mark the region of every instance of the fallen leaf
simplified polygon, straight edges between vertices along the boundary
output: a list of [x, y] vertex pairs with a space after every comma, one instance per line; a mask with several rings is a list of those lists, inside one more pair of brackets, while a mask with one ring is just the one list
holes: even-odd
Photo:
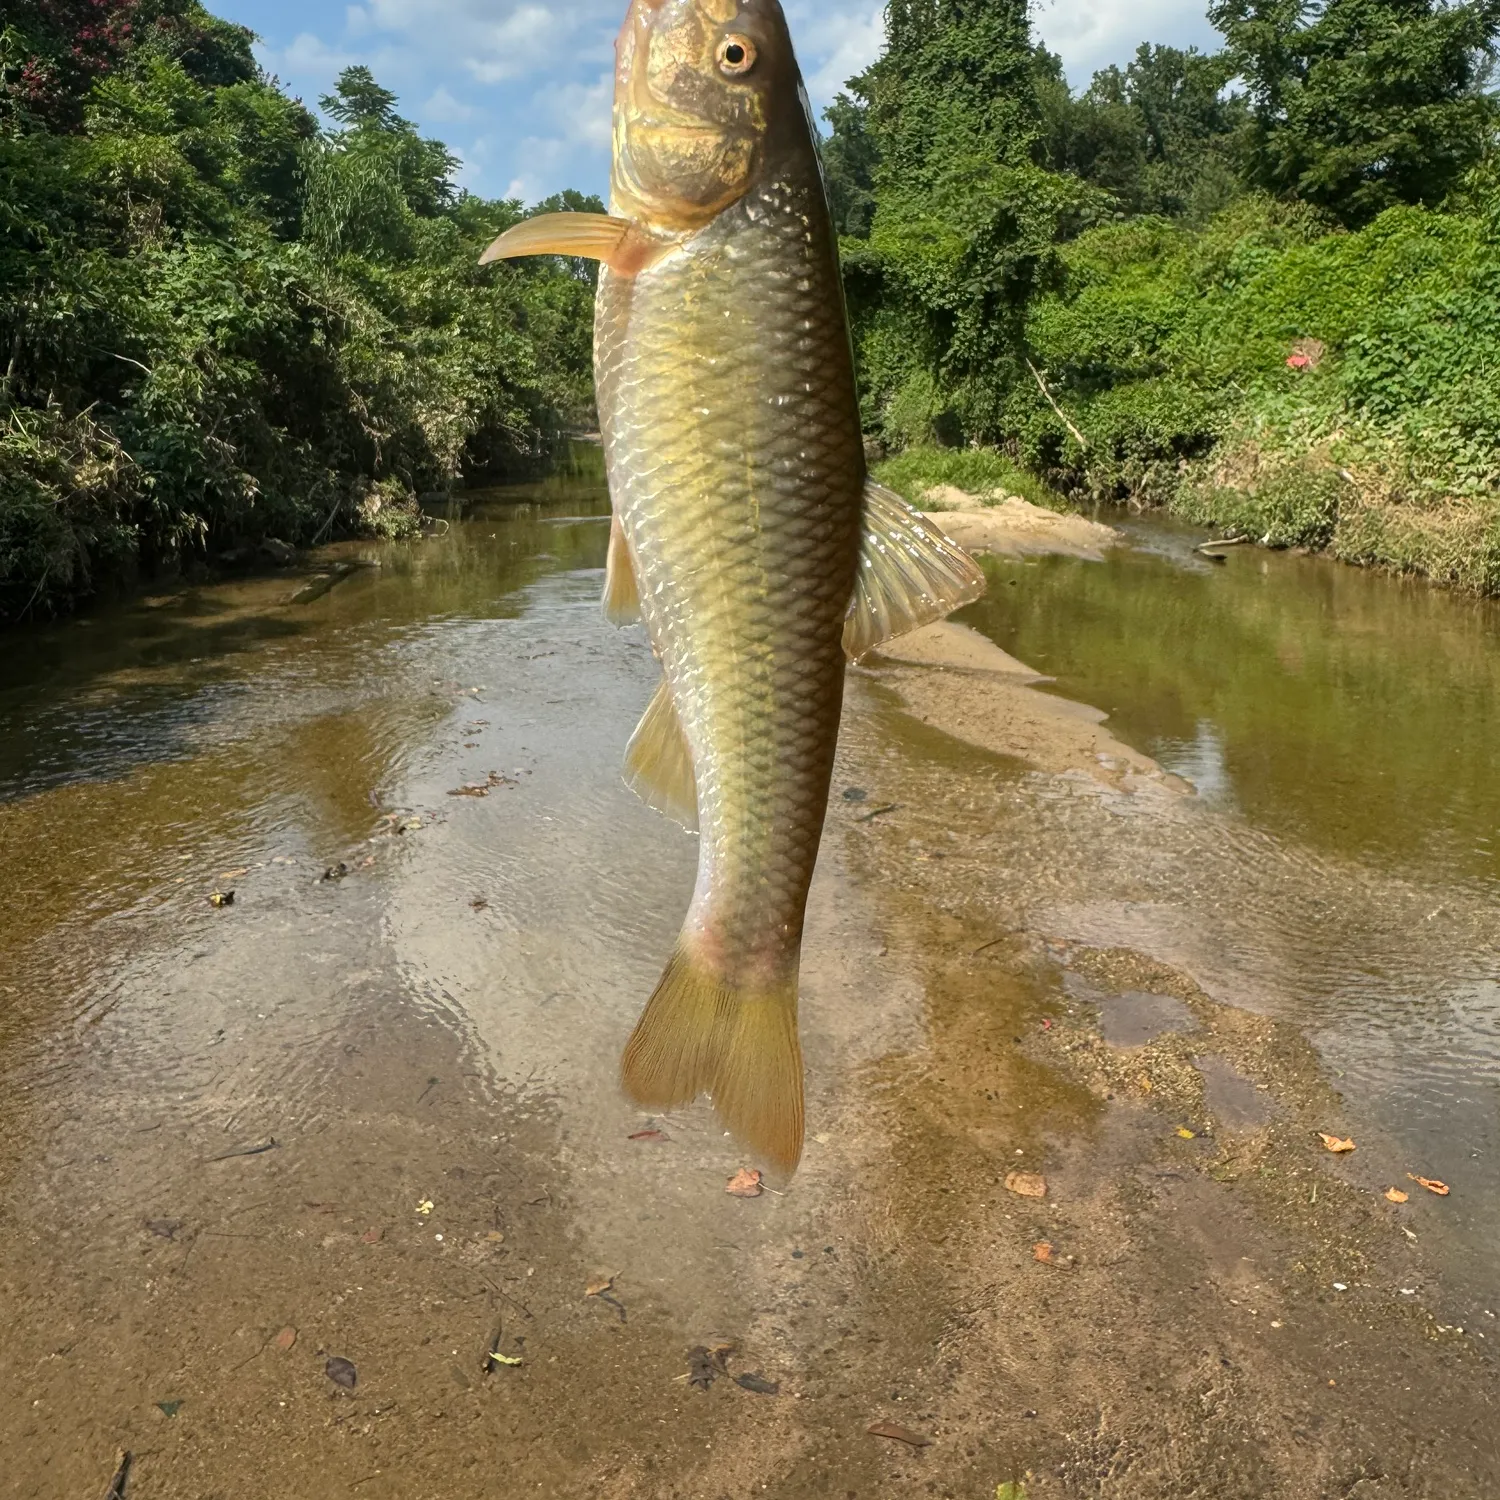
[[779, 1394], [779, 1383], [770, 1381], [755, 1373], [744, 1373], [735, 1378], [735, 1383], [742, 1388], [757, 1394], [774, 1396]]
[[155, 1403], [165, 1416], [171, 1418], [177, 1415], [184, 1403], [181, 1399], [174, 1399]]
[[659, 1129], [646, 1129], [630, 1135], [627, 1139], [637, 1142], [665, 1143], [670, 1141], [670, 1137], [663, 1131]]
[[326, 867], [320, 878], [322, 882], [336, 882], [345, 878], [351, 872], [347, 862], [341, 861], [336, 864]]
[[280, 1331], [273, 1340], [275, 1347], [282, 1352], [286, 1352], [293, 1348], [297, 1341], [298, 1335], [296, 1328], [288, 1326]]
[[585, 1293], [585, 1297], [596, 1297], [612, 1289], [615, 1277], [611, 1276], [600, 1276], [595, 1278], [588, 1283]]
[[1450, 1188], [1441, 1181], [1426, 1178], [1413, 1174], [1408, 1173], [1408, 1178], [1429, 1191], [1439, 1196], [1449, 1196]]
[[385, 1232], [384, 1228], [378, 1227], [372, 1227], [365, 1232], [361, 1238], [364, 1244], [371, 1245], [379, 1243], [383, 1240]]
[[523, 1360], [518, 1357], [511, 1357], [492, 1352], [488, 1356], [489, 1364], [510, 1368], [516, 1368], [523, 1366]]
[[235, 880], [241, 878], [250, 872], [249, 867], [241, 867], [236, 869], [224, 872], [219, 876], [220, 880], [226, 882]]
[[1409, 1202], [1409, 1194], [1392, 1186], [1385, 1194], [1386, 1199], [1391, 1202], [1398, 1204]]
[[695, 1346], [687, 1355], [689, 1372], [688, 1383], [707, 1392], [720, 1372], [720, 1367], [711, 1356], [707, 1348], [703, 1346]]
[[325, 1364], [325, 1373], [332, 1382], [344, 1389], [351, 1390], [355, 1389], [358, 1379], [356, 1366], [344, 1357], [332, 1357]]
[[485, 1236], [486, 1242], [497, 1245], [503, 1243], [506, 1237], [502, 1231], [496, 1230], [492, 1230]]
[[870, 1435], [893, 1439], [915, 1447], [923, 1447], [932, 1445], [932, 1439], [917, 1433], [898, 1424], [887, 1422], [879, 1422], [870, 1426], [867, 1430]]
[[996, 1487], [995, 1500], [1026, 1500], [1026, 1493], [1025, 1486], [1019, 1482], [1006, 1482]]
[[470, 902], [471, 909], [478, 913], [489, 909], [489, 903], [486, 899], [480, 898], [476, 898]]
[[415, 1212], [419, 1215], [426, 1217], [431, 1215], [435, 1207], [433, 1201], [423, 1199], [416, 1207]]
[[471, 783], [447, 792], [448, 797], [457, 797], [484, 798], [488, 797], [490, 789], [488, 783]]
[[1052, 1243], [1044, 1241], [1036, 1244], [1033, 1248], [1033, 1255], [1035, 1260], [1040, 1263], [1064, 1269], [1071, 1269], [1074, 1257], [1058, 1255]]
[[1007, 1190], [1020, 1196], [1040, 1199], [1047, 1195], [1048, 1188], [1045, 1178], [1039, 1174], [1020, 1171], [1014, 1171], [1007, 1175], [1004, 1183]]
[[1328, 1151], [1337, 1154], [1345, 1154], [1356, 1150], [1356, 1144], [1353, 1139], [1339, 1137], [1327, 1133], [1319, 1132], [1320, 1138]]
[[763, 1191], [762, 1174], [758, 1169], [741, 1169], [735, 1176], [728, 1180], [725, 1193], [742, 1198], [755, 1198], [761, 1196]]
[[157, 1219], [146, 1222], [146, 1226], [152, 1235], [169, 1240], [175, 1240], [176, 1235], [182, 1226], [182, 1221], [173, 1219]]
[[1197, 1138], [1195, 1132], [1185, 1127], [1179, 1127], [1176, 1133], [1179, 1138], [1186, 1140], [1192, 1140]]
[[221, 909], [233, 906], [235, 899], [235, 893], [232, 889], [228, 891], [216, 891], [208, 897], [209, 902], [213, 907]]

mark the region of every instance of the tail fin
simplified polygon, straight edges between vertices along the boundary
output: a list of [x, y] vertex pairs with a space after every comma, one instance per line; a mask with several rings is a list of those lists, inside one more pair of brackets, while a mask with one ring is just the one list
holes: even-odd
[[626, 1047], [621, 1076], [626, 1093], [644, 1107], [663, 1109], [690, 1103], [700, 1092], [709, 1092], [723, 1124], [745, 1145], [772, 1164], [791, 1172], [800, 1160], [804, 1130], [802, 1061], [797, 1024], [797, 978], [795, 970], [784, 984], [769, 989], [739, 990], [730, 987], [680, 945]]

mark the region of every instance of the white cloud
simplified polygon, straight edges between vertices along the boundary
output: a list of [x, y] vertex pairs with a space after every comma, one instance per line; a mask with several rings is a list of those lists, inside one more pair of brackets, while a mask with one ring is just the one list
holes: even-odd
[[880, 53], [885, 39], [884, 0], [847, 0], [841, 7], [823, 3], [811, 5], [804, 2], [788, 6], [788, 18], [809, 92], [818, 110], [826, 107], [845, 86], [848, 80], [868, 67]]
[[441, 122], [454, 122], [473, 118], [477, 112], [475, 108], [456, 99], [445, 86], [440, 85], [427, 100], [420, 111], [424, 119]]
[[1166, 43], [1181, 47], [1196, 45], [1202, 50], [1216, 50], [1222, 42], [1206, 18], [1204, 0], [1142, 0], [1125, 7], [1112, 0], [1040, 0], [1032, 16], [1038, 37], [1062, 57], [1067, 77], [1075, 89], [1086, 87], [1095, 71], [1112, 63], [1127, 64], [1141, 42]]
[[[567, 186], [603, 193], [608, 178], [613, 45], [627, 0], [301, 0], [288, 12], [304, 30], [273, 37], [257, 51], [264, 65], [310, 101], [328, 90], [342, 68], [362, 62], [402, 98], [401, 109], [440, 137], [459, 124], [473, 137], [461, 155], [460, 181], [475, 192], [505, 191], [532, 200]], [[1039, 36], [1060, 55], [1074, 87], [1086, 86], [1094, 70], [1111, 62], [1127, 62], [1141, 40], [1213, 47], [1216, 38], [1203, 15], [1204, 0], [1145, 0], [1127, 7], [1115, 0], [1039, 0], [1033, 19]], [[818, 112], [877, 56], [883, 43], [884, 0], [785, 0], [802, 68]], [[261, 31], [269, 31], [264, 14], [286, 0], [218, 0], [222, 6]]]

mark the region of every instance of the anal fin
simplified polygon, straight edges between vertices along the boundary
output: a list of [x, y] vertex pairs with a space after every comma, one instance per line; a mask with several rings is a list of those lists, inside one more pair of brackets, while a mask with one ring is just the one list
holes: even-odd
[[890, 490], [870, 479], [865, 488], [865, 525], [859, 573], [844, 632], [844, 648], [850, 659], [857, 660], [880, 644], [944, 617], [952, 611], [983, 596], [987, 578], [972, 557], [948, 538], [939, 527]]
[[664, 679], [627, 747], [624, 772], [626, 784], [651, 807], [681, 823], [690, 832], [698, 832], [698, 815], [695, 774], [691, 751], [673, 703], [668, 683]]
[[615, 514], [612, 519], [603, 604], [605, 618], [619, 629], [641, 622], [642, 617], [639, 590], [632, 554], [619, 515]]

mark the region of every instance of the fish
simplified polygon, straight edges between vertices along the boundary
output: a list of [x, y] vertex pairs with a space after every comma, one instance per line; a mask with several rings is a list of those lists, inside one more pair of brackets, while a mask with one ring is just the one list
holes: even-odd
[[596, 392], [613, 510], [603, 609], [616, 626], [643, 621], [664, 677], [625, 754], [625, 780], [645, 801], [700, 834], [696, 888], [674, 952], [622, 1055], [622, 1088], [641, 1107], [666, 1111], [708, 1093], [723, 1124], [754, 1156], [790, 1175], [803, 1153], [805, 1103], [798, 1011], [800, 962], [807, 900], [826, 817], [849, 661], [980, 596], [985, 575], [938, 527], [868, 476], [851, 335], [815, 126], [780, 0], [632, 0], [617, 45], [610, 212], [545, 214], [518, 223], [485, 251], [485, 263], [532, 254], [583, 256], [600, 262], [594, 329]]

